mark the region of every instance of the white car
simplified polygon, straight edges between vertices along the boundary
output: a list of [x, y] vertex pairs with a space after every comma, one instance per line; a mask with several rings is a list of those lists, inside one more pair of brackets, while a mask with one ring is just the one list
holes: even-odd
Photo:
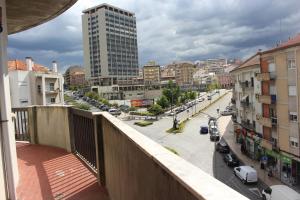
[[295, 191], [287, 186], [285, 185], [274, 185], [267, 188], [262, 191], [262, 199], [265, 200], [300, 200], [300, 194]]
[[258, 180], [257, 172], [253, 167], [249, 166], [238, 166], [240, 167], [235, 167], [234, 169], [234, 173], [237, 177], [241, 179], [244, 184], [249, 183], [256, 183]]
[[109, 109], [108, 112], [113, 115], [120, 115], [121, 113], [122, 112], [116, 109], [112, 108], [113, 109]]

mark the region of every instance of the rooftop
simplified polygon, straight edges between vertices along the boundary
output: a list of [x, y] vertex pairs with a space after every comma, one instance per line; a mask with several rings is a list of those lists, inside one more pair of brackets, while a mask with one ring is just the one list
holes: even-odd
[[103, 8], [111, 10], [116, 12], [120, 12], [121, 14], [125, 14], [130, 16], [134, 16], [135, 14], [132, 12], [116, 7], [106, 3], [104, 3], [99, 5], [83, 10], [82, 12], [85, 14], [89, 13], [90, 11], [94, 12], [92, 11], [97, 11], [99, 9], [103, 9]]
[[261, 53], [264, 53], [262, 54], [268, 53], [275, 52], [273, 51], [281, 50], [287, 48], [293, 47], [295, 46], [299, 46], [300, 44], [300, 32], [299, 34], [292, 38], [290, 38], [286, 41], [280, 44], [278, 44], [278, 46], [269, 50], [267, 50]]
[[[25, 62], [21, 60], [12, 60], [8, 61], [8, 70], [10, 71], [17, 70], [26, 71], [28, 70], [27, 66]], [[48, 72], [49, 70], [48, 68], [42, 65], [34, 63], [33, 69], [31, 70], [38, 72]]]
[[239, 66], [235, 68], [232, 70], [231, 71], [231, 72], [246, 68], [247, 67], [255, 66], [256, 65], [260, 65], [260, 56], [258, 52], [257, 54], [256, 54], [249, 58], [245, 61]]

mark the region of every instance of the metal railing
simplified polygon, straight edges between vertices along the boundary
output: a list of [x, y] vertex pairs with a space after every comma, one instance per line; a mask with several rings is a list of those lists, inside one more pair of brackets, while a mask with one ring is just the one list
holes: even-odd
[[15, 131], [15, 139], [18, 140], [25, 141], [29, 141], [30, 139], [30, 135], [28, 129], [28, 109], [26, 108], [12, 108], [12, 113], [14, 113], [13, 120]]

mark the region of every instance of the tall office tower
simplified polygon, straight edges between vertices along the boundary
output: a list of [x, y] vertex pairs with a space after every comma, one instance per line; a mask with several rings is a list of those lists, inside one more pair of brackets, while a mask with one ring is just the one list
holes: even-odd
[[138, 53], [137, 44], [136, 21], [134, 13], [106, 4], [102, 4], [83, 11], [82, 20], [84, 55], [84, 62], [86, 69], [86, 77], [90, 82], [93, 85], [107, 86], [115, 84], [123, 85], [132, 83], [132, 78], [137, 77], [138, 75]]

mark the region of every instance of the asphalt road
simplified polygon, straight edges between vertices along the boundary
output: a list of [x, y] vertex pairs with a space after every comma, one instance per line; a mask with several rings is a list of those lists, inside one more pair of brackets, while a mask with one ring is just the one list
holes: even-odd
[[[223, 160], [223, 155], [215, 151], [215, 143], [210, 141], [208, 134], [204, 135], [199, 133], [200, 127], [202, 125], [207, 125], [208, 119], [208, 115], [218, 117], [217, 108], [221, 111], [225, 109], [229, 104], [231, 97], [231, 93], [230, 93], [210, 106], [197, 116], [192, 118], [187, 122], [183, 133], [175, 134], [169, 134], [164, 131], [172, 126], [172, 117], [166, 117], [156, 122], [152, 125], [147, 127], [141, 127], [133, 125], [134, 121], [127, 121], [128, 124], [147, 136], [164, 146], [171, 148], [178, 152], [179, 156], [190, 162], [212, 176], [249, 198], [254, 200], [261, 199], [260, 191], [265, 188], [265, 184], [260, 181], [254, 185], [244, 185], [238, 178], [234, 176], [232, 168], [228, 167]], [[222, 127], [222, 124], [218, 125]]]

